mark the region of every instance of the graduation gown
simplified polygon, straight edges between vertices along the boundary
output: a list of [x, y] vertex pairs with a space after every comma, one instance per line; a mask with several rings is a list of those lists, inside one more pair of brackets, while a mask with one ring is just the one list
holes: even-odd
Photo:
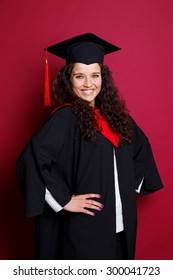
[[[104, 136], [99, 132], [97, 132], [97, 140], [93, 142], [83, 139], [78, 128], [78, 118], [74, 115], [72, 107], [63, 107], [52, 114], [47, 120], [42, 127], [32, 138], [23, 151], [17, 163], [16, 167], [17, 177], [24, 197], [26, 216], [36, 216], [36, 259], [116, 259], [116, 213], [115, 204], [114, 157], [113, 150], [115, 149], [120, 193], [122, 203], [124, 227], [126, 236], [128, 255], [128, 259], [134, 259], [137, 223], [136, 202], [136, 190], [143, 179], [140, 194], [149, 194], [162, 188], [162, 183], [160, 179], [150, 146], [147, 138], [138, 126], [132, 121], [133, 132], [132, 143], [115, 148], [112, 143]], [[62, 207], [70, 201], [72, 195], [91, 193], [97, 193], [102, 195], [98, 201], [104, 205], [103, 211], [96, 211], [96, 216], [91, 216], [81, 213], [74, 213], [63, 210], [57, 213], [54, 212], [45, 201], [45, 191], [46, 187], [55, 199]]]

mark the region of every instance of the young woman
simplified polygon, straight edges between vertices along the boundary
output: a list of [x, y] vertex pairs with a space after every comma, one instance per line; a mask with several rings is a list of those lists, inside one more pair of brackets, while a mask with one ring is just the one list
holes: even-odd
[[40, 130], [35, 134], [20, 156], [17, 165], [17, 176], [24, 196], [27, 216], [36, 216], [36, 259], [134, 259], [137, 220], [136, 215], [136, 193], [147, 194], [151, 193], [162, 188], [162, 184], [154, 160], [148, 139], [130, 116], [124, 102], [120, 98], [117, 90], [114, 85], [110, 71], [103, 63], [104, 55], [119, 50], [119, 48], [92, 34], [88, 33], [70, 39], [48, 48], [48, 51], [66, 59], [66, 64], [59, 72], [57, 80], [57, 89], [54, 93], [53, 102], [56, 108]]

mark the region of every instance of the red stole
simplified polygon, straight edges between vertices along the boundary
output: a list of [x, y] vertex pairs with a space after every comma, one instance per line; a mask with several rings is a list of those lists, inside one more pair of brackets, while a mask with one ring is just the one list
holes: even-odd
[[119, 142], [120, 138], [118, 133], [114, 132], [110, 129], [106, 120], [100, 113], [97, 109], [94, 108], [94, 113], [96, 114], [97, 120], [98, 123], [101, 128], [101, 129], [100, 133], [106, 137], [115, 147], [118, 147]]

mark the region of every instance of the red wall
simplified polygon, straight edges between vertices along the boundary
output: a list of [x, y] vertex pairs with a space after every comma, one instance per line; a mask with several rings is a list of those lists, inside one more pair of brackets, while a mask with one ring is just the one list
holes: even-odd
[[[104, 1], [96, 0], [78, 1], [65, 0], [61, 1], [53, 0], [37, 0], [33, 1], [13, 0], [0, 1], [1, 51], [1, 61], [0, 65], [1, 73], [0, 93], [1, 97], [0, 119], [1, 125], [0, 130], [0, 146], [1, 184], [0, 207], [1, 228], [0, 233], [0, 259], [28, 259], [33, 257], [33, 220], [24, 218], [22, 200], [15, 176], [14, 168], [16, 160], [21, 150], [31, 136], [39, 127], [49, 112], [43, 110], [44, 48], [66, 38], [87, 32], [92, 32], [120, 46], [123, 50], [107, 57], [105, 61], [111, 68], [120, 91], [126, 100], [132, 115], [149, 137], [161, 176], [165, 186], [164, 190], [148, 196], [138, 198], [138, 212], [139, 222], [136, 259], [173, 259], [173, 228], [172, 169], [173, 147], [172, 143], [173, 133], [172, 125], [173, 85], [173, 40], [172, 36], [173, 24], [173, 0], [154, 0], [150, 1], [142, 0], [110, 0]], [[57, 68], [61, 66], [63, 61], [50, 55], [49, 63], [52, 80], [55, 76]]]

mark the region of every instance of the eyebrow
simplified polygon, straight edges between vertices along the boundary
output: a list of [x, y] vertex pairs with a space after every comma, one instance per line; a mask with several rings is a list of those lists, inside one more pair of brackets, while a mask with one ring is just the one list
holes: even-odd
[[[76, 72], [78, 73], [73, 73], [73, 75], [84, 75], [84, 73], [80, 73]], [[90, 74], [101, 74], [101, 72], [93, 72]]]

